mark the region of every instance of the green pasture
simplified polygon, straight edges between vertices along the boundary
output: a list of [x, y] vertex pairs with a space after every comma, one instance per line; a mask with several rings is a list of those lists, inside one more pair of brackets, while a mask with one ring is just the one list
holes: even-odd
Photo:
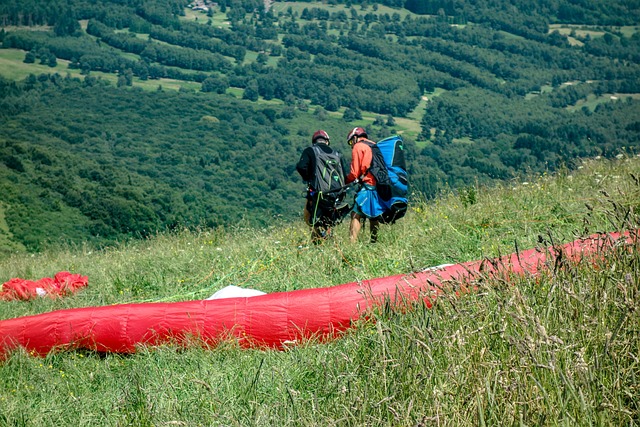
[[521, 36], [513, 33], [502, 30], [499, 30], [498, 33], [504, 36], [506, 37], [504, 38], [511, 39], [524, 40], [524, 37]]
[[[351, 7], [347, 7], [346, 5], [338, 4], [333, 5], [323, 2], [297, 2], [277, 1], [272, 4], [271, 9], [274, 15], [277, 16], [281, 13], [287, 13], [289, 9], [290, 9], [299, 16], [306, 9], [318, 8], [319, 9], [327, 10], [332, 13], [343, 11], [349, 16], [350, 16]], [[382, 5], [377, 4], [377, 10], [374, 10], [372, 3], [366, 6], [358, 5], [352, 7], [360, 14], [372, 13], [379, 15], [389, 14], [391, 17], [395, 12], [403, 19], [409, 14], [413, 17], [418, 16], [404, 8], [397, 9]]]
[[[42, 74], [52, 74], [57, 73], [64, 76], [68, 74], [73, 77], [83, 79], [85, 76], [81, 74], [81, 70], [68, 68], [69, 61], [63, 60], [57, 60], [57, 67], [50, 67], [46, 65], [42, 65], [37, 62], [32, 64], [23, 63], [25, 51], [14, 49], [0, 49], [0, 75], [11, 80], [22, 80], [31, 74], [37, 75]], [[145, 90], [157, 90], [160, 85], [163, 89], [176, 90], [183, 88], [191, 90], [200, 90], [200, 83], [169, 79], [148, 80], [144, 81], [134, 76], [133, 81], [133, 86], [141, 88]], [[118, 80], [118, 75], [96, 71], [92, 71], [90, 75], [107, 81], [115, 85]]]
[[[142, 33], [131, 33], [129, 29], [127, 28], [123, 28], [125, 29], [115, 29], [114, 32], [117, 33], [127, 33], [132, 34], [137, 38], [144, 40], [149, 40], [150, 38], [150, 34]], [[161, 43], [160, 41], [156, 41], [156, 42]], [[169, 43], [164, 43], [167, 44]], [[118, 48], [113, 48], [116, 49]]]
[[181, 20], [197, 22], [203, 24], [208, 24], [211, 20], [211, 25], [222, 28], [229, 27], [230, 23], [228, 20], [227, 14], [220, 12], [214, 5], [213, 10], [213, 16], [211, 17], [207, 16], [207, 13], [202, 11], [195, 11], [189, 8], [185, 8], [184, 11], [185, 15], [180, 17]]
[[[51, 67], [41, 64], [37, 60], [35, 63], [29, 64], [23, 62], [26, 52], [18, 49], [0, 49], [0, 75], [10, 80], [21, 80], [32, 74], [36, 75], [43, 74], [52, 74], [57, 73], [63, 75], [69, 74], [73, 77], [82, 77], [80, 70], [68, 68], [69, 61], [58, 59], [56, 67]], [[104, 79], [113, 83], [117, 83], [117, 76], [113, 74], [98, 72], [92, 72], [91, 75]]]
[[474, 142], [472, 138], [468, 137], [464, 137], [462, 138], [454, 138], [453, 141], [455, 143], [466, 145], [473, 144]]
[[530, 99], [540, 95], [541, 94], [551, 92], [553, 91], [553, 86], [549, 85], [542, 85], [539, 91], [534, 91], [529, 93], [525, 95], [525, 99]]
[[557, 24], [550, 24], [549, 27], [549, 32], [557, 31], [561, 34], [566, 35], [574, 34], [578, 37], [584, 37], [588, 35], [593, 38], [594, 37], [600, 37], [605, 34], [605, 30], [598, 30], [594, 28], [587, 26], [569, 25]]
[[602, 36], [606, 33], [619, 33], [629, 38], [640, 31], [640, 26], [597, 26], [589, 25], [567, 24], [549, 24], [549, 32], [557, 31], [561, 34], [566, 35], [574, 34], [576, 37], [583, 38], [588, 35], [592, 38]]
[[[445, 283], [432, 308], [422, 301], [397, 307], [389, 303], [371, 311], [337, 339], [324, 343], [313, 340], [289, 346], [285, 351], [242, 349], [232, 339], [212, 348], [193, 340], [193, 346], [164, 345], [138, 348], [135, 354], [96, 353], [84, 350], [60, 350], [40, 358], [18, 348], [0, 362], [0, 425], [17, 426], [420, 426], [558, 425], [635, 426], [639, 412], [638, 361], [640, 357], [639, 250], [637, 239], [625, 245], [620, 241], [592, 257], [540, 265], [536, 275], [482, 273], [470, 288], [455, 280]], [[38, 279], [65, 270], [88, 276], [87, 288], [64, 298], [0, 303], [0, 320], [72, 308], [139, 302], [172, 302], [202, 299], [228, 285], [273, 292], [328, 286], [390, 275], [415, 273], [440, 264], [489, 259], [535, 247], [546, 253], [547, 248], [601, 231], [638, 229], [640, 187], [633, 177], [640, 168], [640, 157], [612, 159], [587, 159], [574, 171], [564, 170], [555, 175], [525, 176], [495, 187], [474, 187], [442, 194], [429, 202], [414, 194], [407, 216], [391, 226], [383, 226], [377, 245], [367, 243], [366, 235], [354, 245], [348, 241], [348, 223], [337, 226], [332, 240], [318, 246], [310, 245], [308, 228], [303, 222], [277, 223], [261, 230], [239, 227], [172, 232], [98, 251], [80, 247], [59, 247], [33, 255], [11, 255], [2, 259], [0, 283], [15, 277]]]
[[[0, 27], [3, 29], [7, 32], [18, 30], [41, 31], [52, 31], [54, 27], [46, 25], [23, 26], [19, 26], [7, 25], [9, 26]], [[82, 25], [82, 22], [87, 22], [85, 21], [79, 21]]]
[[640, 99], [640, 94], [624, 94], [617, 93], [613, 94], [603, 94], [599, 96], [592, 94], [588, 95], [586, 99], [578, 100], [575, 105], [567, 107], [568, 110], [573, 111], [585, 108], [589, 109], [590, 111], [594, 111], [597, 106], [604, 103], [613, 102], [618, 102], [623, 101], [628, 98], [636, 99]]
[[23, 62], [25, 57], [26, 52], [21, 50], [13, 49], [0, 49], [0, 74], [4, 77], [10, 80], [19, 80], [23, 79], [30, 74], [53, 73], [62, 71], [62, 69], [66, 69], [67, 62], [60, 60], [57, 61], [57, 66], [52, 68], [46, 65], [39, 64], [37, 60], [34, 64], [27, 64]]
[[[256, 62], [259, 52], [252, 51], [247, 49], [243, 63], [245, 65], [250, 64]], [[278, 61], [282, 56], [273, 56], [269, 55], [267, 61], [265, 65], [276, 68]]]
[[418, 138], [422, 130], [421, 122], [425, 112], [425, 109], [429, 101], [435, 97], [442, 95], [447, 90], [440, 88], [435, 88], [435, 90], [424, 94], [416, 108], [407, 115], [407, 117], [399, 117], [394, 119], [401, 134], [406, 137], [413, 139], [420, 148], [426, 145], [427, 141], [420, 141]]
[[397, 129], [399, 134], [406, 138], [409, 138], [417, 142], [418, 137], [421, 131], [420, 120], [417, 120], [409, 118], [393, 118], [396, 124], [393, 128]]
[[567, 38], [571, 46], [582, 46], [585, 44], [579, 40], [576, 39], [576, 38], [569, 36]]
[[[408, 15], [413, 17], [418, 16], [403, 8], [397, 9], [382, 5], [377, 5], [377, 10], [374, 10], [373, 5], [362, 5], [347, 7], [346, 5], [338, 4], [333, 5], [322, 2], [273, 2], [271, 9], [275, 16], [288, 13], [289, 9], [295, 14], [300, 17], [304, 9], [311, 9], [316, 8], [326, 10], [331, 13], [335, 13], [343, 11], [350, 17], [352, 8], [360, 14], [366, 14], [370, 13], [378, 15], [383, 15], [387, 14], [392, 17], [395, 14], [399, 15], [400, 19], [404, 19]], [[333, 35], [338, 36], [341, 31], [329, 28], [328, 32]], [[311, 21], [307, 20], [299, 19], [299, 23], [306, 23]], [[397, 36], [391, 36], [395, 39]]]

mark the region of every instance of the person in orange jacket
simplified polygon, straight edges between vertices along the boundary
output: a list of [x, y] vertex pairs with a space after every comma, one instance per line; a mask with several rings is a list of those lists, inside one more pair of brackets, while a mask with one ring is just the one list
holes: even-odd
[[376, 189], [376, 179], [369, 171], [371, 164], [373, 155], [370, 147], [361, 141], [375, 142], [368, 140], [368, 136], [366, 130], [361, 127], [355, 127], [348, 133], [347, 142], [352, 148], [352, 159], [349, 173], [345, 180], [347, 184], [355, 182], [360, 183], [361, 187], [356, 195], [355, 201], [351, 215], [350, 230], [350, 239], [352, 243], [356, 242], [364, 221], [369, 218], [370, 226], [370, 242], [374, 244], [377, 240], [379, 222], [376, 217], [372, 212], [375, 212], [375, 206], [379, 209], [378, 195]]

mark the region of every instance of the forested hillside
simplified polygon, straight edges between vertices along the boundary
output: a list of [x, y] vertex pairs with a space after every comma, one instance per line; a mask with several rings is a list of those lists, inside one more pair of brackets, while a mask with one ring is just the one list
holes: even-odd
[[264, 226], [277, 219], [294, 220], [300, 214], [303, 187], [294, 165], [314, 130], [326, 128], [335, 146], [348, 155], [344, 137], [354, 125], [365, 126], [374, 140], [399, 132], [405, 138], [413, 191], [430, 196], [447, 187], [459, 188], [572, 165], [575, 158], [638, 153], [640, 146], [640, 1], [570, 2], [412, 0], [273, 2], [267, 10], [262, 0], [221, 0], [216, 3], [179, 0], [51, 0], [9, 0], [0, 5], [0, 252], [34, 250], [61, 242], [102, 244], [179, 227]]

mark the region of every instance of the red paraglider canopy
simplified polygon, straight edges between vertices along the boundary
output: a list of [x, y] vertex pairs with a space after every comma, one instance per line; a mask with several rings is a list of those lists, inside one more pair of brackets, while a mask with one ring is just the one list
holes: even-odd
[[618, 242], [631, 239], [629, 232], [624, 239], [618, 232], [605, 235], [595, 235], [560, 246], [543, 249], [534, 248], [498, 258], [441, 266], [415, 273], [385, 277], [323, 288], [307, 289], [248, 297], [166, 303], [125, 304], [100, 307], [77, 308], [0, 321], [0, 358], [16, 347], [23, 347], [33, 355], [45, 355], [52, 350], [82, 348], [104, 352], [132, 353], [140, 346], [167, 343], [186, 345], [197, 343], [212, 346], [231, 337], [242, 346], [283, 349], [292, 343], [312, 337], [324, 341], [335, 338], [353, 325], [353, 321], [364, 316], [369, 308], [386, 304], [410, 307], [411, 302], [424, 301], [429, 308], [445, 289], [453, 289], [456, 293], [472, 291], [475, 281], [486, 275], [533, 274], [568, 260], [576, 261], [586, 256], [598, 255]]
[[80, 288], [87, 286], [89, 277], [64, 271], [58, 273], [52, 278], [46, 277], [35, 281], [18, 278], [14, 278], [4, 283], [0, 289], [0, 300], [28, 300], [46, 296], [51, 298], [55, 298], [76, 292]]

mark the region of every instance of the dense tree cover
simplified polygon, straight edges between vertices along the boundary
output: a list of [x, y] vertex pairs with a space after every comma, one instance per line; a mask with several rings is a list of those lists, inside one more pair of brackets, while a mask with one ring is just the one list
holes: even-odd
[[[76, 218], [83, 217], [82, 226], [89, 235], [98, 240], [111, 240], [124, 236], [144, 236], [159, 229], [196, 225], [219, 226], [238, 223], [247, 211], [247, 224], [265, 225], [275, 216], [292, 216], [298, 213], [301, 185], [292, 174], [293, 169], [281, 163], [283, 158], [294, 159], [300, 146], [285, 140], [286, 130], [275, 123], [276, 115], [226, 97], [163, 91], [152, 93], [126, 89], [54, 75], [43, 75], [16, 86], [5, 82], [0, 135], [0, 162], [8, 167], [1, 172], [0, 184], [4, 202], [10, 205], [7, 217], [15, 236], [31, 246], [38, 248], [30, 239], [33, 228], [56, 227], [40, 215], [31, 215], [40, 210], [64, 211]], [[9, 103], [23, 101], [22, 108], [6, 108]], [[68, 238], [87, 238], [86, 234], [80, 234]], [[44, 203], [50, 205], [49, 209], [38, 208]], [[25, 190], [32, 184], [38, 189]]]
[[[593, 112], [587, 109], [571, 112], [561, 108], [548, 109], [546, 97], [560, 99], [564, 92], [575, 92], [573, 85], [559, 90], [559, 95], [543, 95], [523, 103], [512, 99], [483, 96], [482, 89], [470, 88], [445, 94], [430, 103], [423, 121], [423, 129], [435, 129], [434, 145], [423, 149], [422, 155], [435, 159], [441, 169], [449, 175], [447, 182], [454, 186], [462, 185], [478, 174], [500, 179], [506, 179], [515, 175], [518, 171], [551, 169], [570, 164], [572, 159], [602, 155], [613, 156], [632, 146], [633, 153], [638, 151], [640, 139], [637, 129], [640, 105], [630, 100], [600, 105]], [[459, 140], [471, 135], [474, 144]], [[484, 111], [492, 111], [481, 121], [477, 121]], [[474, 100], [479, 98], [485, 100], [479, 103]], [[455, 161], [446, 157], [455, 155]], [[455, 169], [466, 167], [470, 169]]]
[[[424, 95], [428, 98], [417, 141], [407, 138], [407, 157], [414, 191], [430, 196], [444, 188], [462, 186], [556, 168], [579, 157], [639, 151], [640, 142], [639, 102], [624, 94], [640, 93], [639, 33], [629, 33], [606, 25], [631, 25], [640, 21], [638, 1], [550, 0], [544, 2], [433, 0], [336, 0], [309, 3], [301, 12], [264, 10], [263, 0], [221, 0], [207, 18], [194, 22], [183, 19], [187, 0], [51, 0], [7, 0], [0, 4], [1, 23], [23, 27], [0, 32], [1, 47], [25, 50], [25, 63], [37, 62], [55, 67], [58, 59], [69, 60], [71, 68], [83, 70], [83, 80], [57, 74], [32, 75], [22, 82], [0, 81], [0, 167], [0, 183], [6, 220], [14, 237], [34, 251], [48, 239], [109, 241], [175, 227], [216, 226], [243, 223], [265, 226], [274, 217], [292, 218], [299, 214], [301, 185], [293, 167], [311, 132], [321, 126], [341, 134], [356, 123], [367, 127], [377, 140], [397, 131], [394, 118], [412, 115]], [[201, 83], [200, 92], [146, 92], [130, 87], [135, 79], [148, 80], [167, 78]], [[590, 36], [571, 35], [582, 44], [570, 44], [568, 37], [548, 29], [555, 22], [598, 25]], [[95, 70], [119, 75], [117, 85], [110, 85], [92, 75]], [[211, 16], [224, 13], [229, 26], [212, 25]], [[595, 106], [585, 101], [615, 95], [618, 99]], [[31, 31], [27, 26], [48, 25], [49, 31]], [[391, 6], [397, 13], [380, 12], [378, 5]], [[243, 90], [238, 99], [228, 94], [230, 88]]]
[[[637, 15], [640, 10], [640, 4], [636, 1], [624, 1], [618, 0], [603, 2], [595, 0], [567, 1], [546, 0], [542, 1], [515, 0], [505, 1], [477, 0], [472, 2], [461, 0], [405, 0], [404, 7], [418, 14], [445, 14], [449, 16], [463, 16], [474, 22], [486, 22], [500, 29], [517, 28], [522, 35], [534, 32], [545, 32], [546, 23], [555, 22], [560, 22], [593, 25], [637, 25]], [[520, 12], [514, 15], [514, 11]]]

